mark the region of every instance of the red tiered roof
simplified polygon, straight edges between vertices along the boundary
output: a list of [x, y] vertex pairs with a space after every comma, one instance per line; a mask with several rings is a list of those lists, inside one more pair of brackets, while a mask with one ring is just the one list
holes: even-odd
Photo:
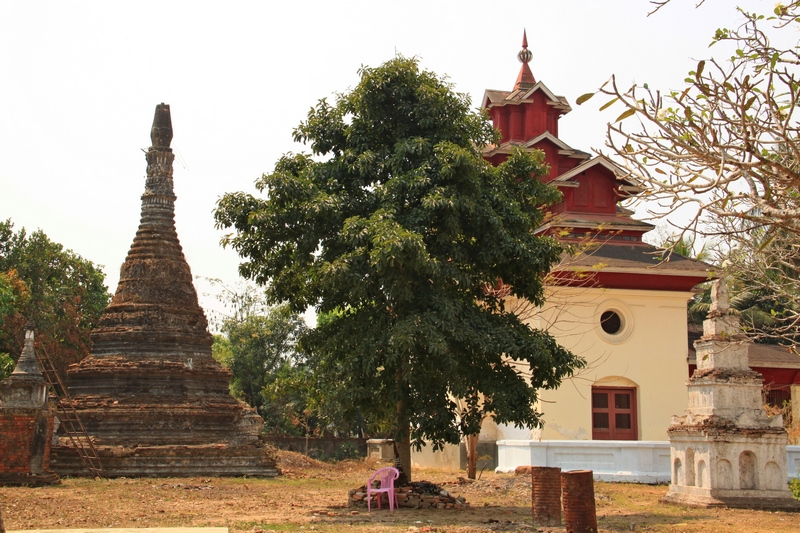
[[[496, 166], [505, 161], [514, 148], [543, 151], [551, 173], [541, 179], [558, 187], [564, 196], [562, 202], [548, 209], [552, 217], [537, 231], [575, 242], [593, 240], [589, 250], [576, 259], [571, 259], [565, 270], [594, 270], [595, 283], [604, 287], [616, 288], [687, 291], [709, 278], [712, 267], [702, 262], [672, 254], [665, 259], [657, 248], [642, 241], [642, 236], [655, 226], [632, 218], [632, 212], [618, 205], [621, 201], [641, 191], [622, 169], [604, 156], [593, 157], [588, 153], [572, 148], [559, 138], [558, 120], [572, 109], [565, 98], [554, 93], [541, 81], [536, 81], [528, 64], [532, 58], [524, 32], [522, 47], [518, 57], [523, 64], [512, 91], [486, 90], [482, 105], [501, 134], [500, 144], [484, 149], [484, 157]], [[572, 276], [564, 275], [562, 283], [571, 283]]]

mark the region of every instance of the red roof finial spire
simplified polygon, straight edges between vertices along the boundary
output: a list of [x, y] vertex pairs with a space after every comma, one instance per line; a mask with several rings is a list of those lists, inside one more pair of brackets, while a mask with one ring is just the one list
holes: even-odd
[[524, 28], [523, 32], [522, 49], [517, 56], [522, 65], [522, 66], [515, 84], [514, 90], [531, 88], [537, 83], [532, 73], [528, 64], [532, 58], [532, 52], [528, 50], [528, 46], [526, 30]]

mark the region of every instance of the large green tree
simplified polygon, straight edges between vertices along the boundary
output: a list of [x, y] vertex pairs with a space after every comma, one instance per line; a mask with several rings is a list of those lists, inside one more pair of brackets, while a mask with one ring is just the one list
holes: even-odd
[[[558, 345], [547, 333], [535, 330], [504, 309], [502, 291], [492, 290], [502, 279], [513, 295], [541, 303], [543, 276], [558, 259], [561, 248], [556, 240], [533, 234], [543, 219], [542, 207], [560, 200], [559, 193], [536, 178], [545, 172], [542, 154], [516, 153], [496, 169], [482, 159], [480, 148], [499, 139], [485, 116], [471, 111], [469, 99], [431, 72], [420, 70], [416, 59], [397, 57], [376, 68], [362, 67], [357, 87], [331, 103], [321, 99], [294, 133], [295, 140], [310, 146], [311, 154], [287, 154], [255, 185], [267, 198], [239, 192], [227, 194], [219, 201], [215, 215], [218, 227], [235, 230], [222, 241], [241, 255], [240, 274], [266, 285], [272, 302], [288, 301], [298, 313], [313, 305], [319, 313], [334, 313], [301, 341], [318, 369], [344, 386], [349, 403], [378, 418], [392, 412], [402, 468], [410, 475], [410, 443], [428, 440], [437, 446], [478, 432], [481, 418], [489, 411], [499, 423], [540, 425], [540, 414], [535, 408], [538, 388], [554, 388], [583, 361]], [[462, 398], [466, 407], [458, 410], [454, 398]]]
[[50, 356], [57, 370], [63, 372], [69, 364], [78, 362], [89, 353], [90, 345], [89, 333], [110, 299], [104, 280], [105, 276], [100, 267], [52, 241], [40, 230], [29, 235], [24, 228], [16, 232], [10, 220], [0, 223], [0, 352], [18, 358], [24, 342], [24, 327], [28, 320], [32, 320], [37, 331], [37, 340]]

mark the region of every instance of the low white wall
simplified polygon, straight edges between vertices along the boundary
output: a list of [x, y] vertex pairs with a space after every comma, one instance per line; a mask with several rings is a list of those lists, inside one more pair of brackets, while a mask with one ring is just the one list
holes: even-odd
[[789, 479], [796, 478], [800, 478], [800, 446], [787, 446], [787, 470]]
[[653, 441], [588, 441], [584, 440], [554, 441], [504, 440], [498, 442], [498, 467], [496, 471], [513, 472], [516, 467], [526, 465], [559, 467], [563, 470], [593, 470], [595, 480], [648, 483], [670, 482], [670, 449], [669, 442]]
[[[593, 470], [595, 480], [604, 481], [651, 483], [670, 483], [670, 445], [668, 441], [555, 441], [503, 440], [498, 442], [498, 472], [513, 472], [517, 466], [529, 465], [559, 467], [563, 470]], [[787, 467], [789, 479], [800, 476], [800, 446], [787, 446]]]

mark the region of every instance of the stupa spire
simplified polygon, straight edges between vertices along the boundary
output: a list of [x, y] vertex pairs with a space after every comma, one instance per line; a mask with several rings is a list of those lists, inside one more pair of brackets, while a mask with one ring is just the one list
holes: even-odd
[[190, 269], [182, 251], [175, 225], [175, 199], [173, 177], [174, 154], [170, 146], [173, 135], [169, 105], [162, 103], [156, 106], [150, 135], [152, 146], [146, 151], [147, 171], [144, 192], [141, 197], [141, 216], [139, 228], [120, 272], [120, 280], [112, 302], [105, 311], [92, 335], [94, 356], [154, 357], [182, 360], [192, 358], [195, 365], [199, 359], [210, 359], [211, 336], [207, 330], [207, 320], [199, 304]]
[[37, 359], [34, 348], [34, 327], [32, 322], [29, 320], [25, 327], [25, 338], [24, 347], [16, 365], [15, 369], [12, 373], [12, 376], [24, 376], [37, 380], [44, 381]]
[[532, 53], [528, 48], [526, 29], [523, 30], [522, 50], [516, 55], [522, 64], [521, 68], [514, 86], [514, 90], [532, 88], [536, 83], [536, 81], [529, 66], [529, 63], [532, 59]]

